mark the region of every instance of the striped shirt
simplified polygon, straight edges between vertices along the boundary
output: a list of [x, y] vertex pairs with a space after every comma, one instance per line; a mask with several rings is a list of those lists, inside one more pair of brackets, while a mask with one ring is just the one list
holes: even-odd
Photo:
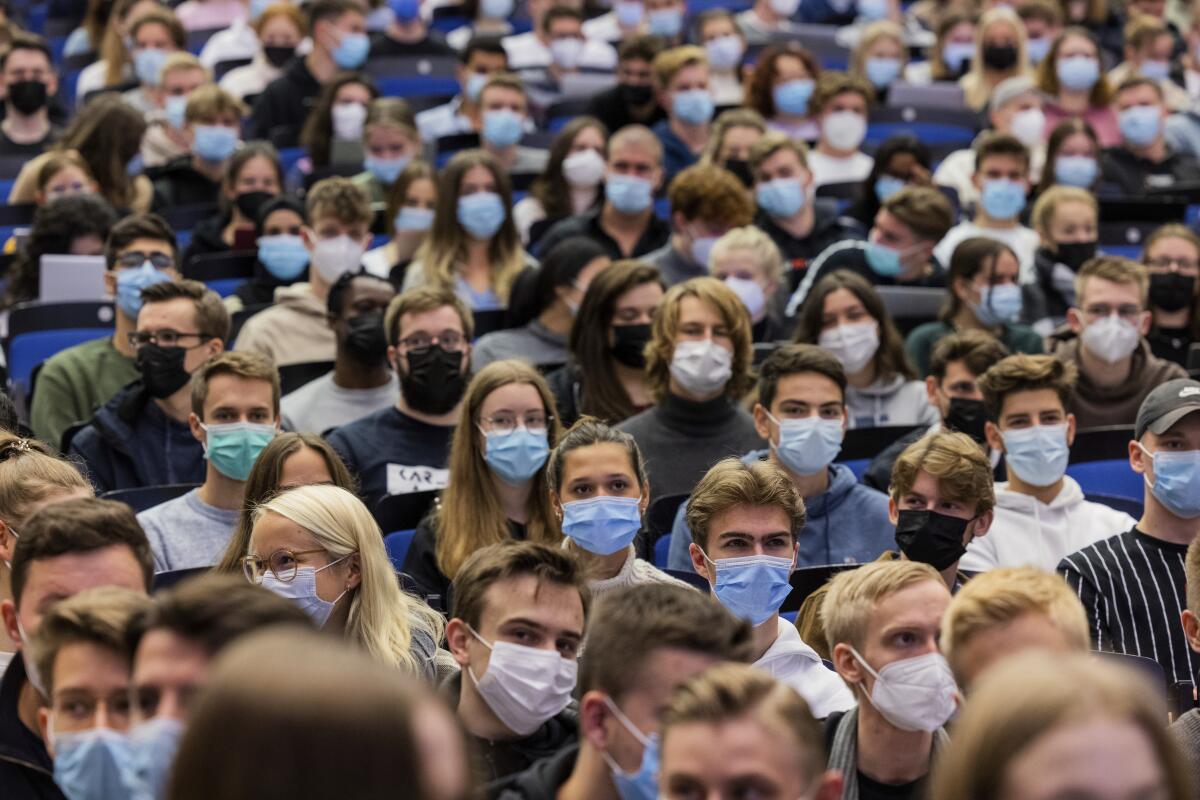
[[1156, 661], [1163, 667], [1168, 683], [1193, 683], [1199, 657], [1193, 653], [1187, 642], [1180, 620], [1180, 612], [1186, 607], [1184, 562], [1187, 547], [1153, 538], [1134, 527], [1127, 532], [1099, 541], [1064, 558], [1057, 568], [1079, 596], [1088, 616], [1094, 646], [1101, 650], [1146, 657]]

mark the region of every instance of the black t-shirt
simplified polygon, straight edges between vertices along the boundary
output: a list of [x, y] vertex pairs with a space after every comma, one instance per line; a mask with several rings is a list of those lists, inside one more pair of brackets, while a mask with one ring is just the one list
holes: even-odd
[[587, 115], [593, 116], [604, 122], [609, 131], [614, 131], [631, 124], [639, 124], [651, 127], [666, 118], [665, 113], [657, 103], [650, 105], [648, 113], [643, 116], [636, 115], [628, 101], [626, 93], [619, 85], [593, 96], [586, 111]]
[[436, 56], [458, 56], [458, 52], [446, 43], [440, 33], [430, 31], [423, 39], [409, 43], [398, 41], [390, 37], [385, 33], [379, 33], [371, 38], [370, 57]]
[[215, 204], [219, 201], [220, 184], [195, 169], [192, 165], [192, 157], [186, 154], [177, 157], [161, 167], [147, 172], [154, 185], [154, 196], [152, 210], [159, 213], [171, 208], [210, 204]]
[[7, 134], [0, 127], [0, 157], [7, 156], [27, 156], [31, 157], [41, 154], [51, 145], [58, 141], [62, 134], [62, 129], [52, 124], [49, 128], [46, 136], [39, 141], [28, 143], [17, 143], [11, 140]]
[[1146, 337], [1155, 356], [1159, 358], [1177, 363], [1181, 366], [1187, 367], [1188, 353], [1193, 342], [1193, 334], [1190, 328], [1169, 328], [1155, 327]]
[[1101, 162], [1101, 183], [1097, 194], [1103, 197], [1127, 195], [1140, 196], [1149, 191], [1168, 189], [1173, 186], [1184, 184], [1190, 187], [1200, 186], [1200, 162], [1191, 156], [1168, 149], [1166, 158], [1159, 162], [1148, 161], [1121, 146], [1108, 148], [1103, 151]]
[[248, 127], [247, 139], [256, 139], [270, 140], [281, 147], [295, 146], [295, 142], [288, 140], [297, 136], [306, 118], [315, 104], [322, 86], [308, 69], [304, 58], [294, 58], [285, 66], [283, 74], [268, 85], [255, 101]]
[[857, 772], [858, 792], [860, 800], [907, 800], [925, 797], [924, 787], [926, 782], [925, 777], [913, 782], [895, 785], [879, 783], [869, 778], [860, 771]]

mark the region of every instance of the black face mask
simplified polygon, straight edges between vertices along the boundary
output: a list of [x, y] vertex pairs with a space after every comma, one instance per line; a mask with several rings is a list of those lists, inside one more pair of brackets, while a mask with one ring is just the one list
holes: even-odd
[[239, 194], [235, 197], [235, 202], [239, 210], [244, 217], [249, 220], [257, 220], [259, 212], [264, 204], [276, 196], [262, 191], [252, 191]]
[[966, 527], [970, 521], [927, 510], [906, 510], [899, 510], [896, 528], [896, 543], [909, 560], [928, 564], [938, 571], [945, 570], [961, 558], [967, 549], [963, 543]]
[[983, 401], [960, 398], [951, 398], [944, 422], [948, 429], [966, 434], [978, 443], [983, 444], [987, 441], [984, 433], [986, 418]]
[[16, 81], [9, 85], [7, 91], [7, 97], [17, 111], [26, 115], [35, 113], [47, 105], [48, 97], [48, 91], [45, 83], [34, 80]]
[[436, 344], [421, 350], [411, 351], [407, 354], [408, 372], [400, 376], [402, 392], [407, 403], [416, 410], [431, 415], [439, 415], [450, 411], [458, 404], [465, 388], [466, 378], [461, 372], [463, 352], [449, 352]]
[[295, 47], [279, 46], [264, 46], [264, 54], [268, 62], [276, 68], [280, 68], [292, 58], [295, 52]]
[[644, 368], [646, 362], [644, 351], [646, 345], [650, 339], [650, 325], [646, 324], [614, 326], [615, 343], [610, 347], [610, 351], [615, 359], [620, 363], [628, 367], [639, 369]]
[[137, 349], [136, 363], [145, 386], [152, 398], [164, 399], [172, 395], [187, 384], [191, 376], [183, 367], [187, 349], [180, 347], [166, 347], [147, 343]]
[[648, 85], [639, 86], [619, 84], [619, 92], [623, 101], [631, 105], [638, 106], [647, 104], [652, 98], [652, 87]]
[[725, 169], [734, 175], [747, 188], [753, 188], [754, 181], [747, 161], [742, 159], [728, 159], [725, 163]]
[[343, 344], [349, 356], [360, 364], [368, 366], [377, 366], [386, 359], [388, 345], [383, 328], [383, 312], [375, 311], [349, 318], [346, 322], [346, 334]]
[[1017, 48], [1012, 45], [984, 45], [982, 52], [983, 63], [986, 67], [996, 70], [1006, 70], [1015, 66], [1017, 62]]
[[1150, 275], [1149, 288], [1149, 298], [1152, 306], [1167, 312], [1176, 312], [1184, 309], [1193, 301], [1195, 293], [1196, 279], [1192, 276], [1170, 273], [1154, 273]]
[[1082, 265], [1095, 256], [1097, 244], [1096, 240], [1091, 242], [1055, 243], [1055, 259], [1074, 272], [1078, 272]]

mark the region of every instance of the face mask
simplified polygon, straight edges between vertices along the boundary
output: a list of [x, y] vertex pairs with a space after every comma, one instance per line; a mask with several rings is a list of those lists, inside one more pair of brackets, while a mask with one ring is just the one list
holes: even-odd
[[1138, 346], [1140, 335], [1135, 326], [1115, 314], [1094, 322], [1084, 328], [1081, 338], [1083, 344], [1093, 355], [1110, 364], [1116, 363], [1131, 355]]
[[407, 23], [417, 19], [420, 12], [420, 0], [389, 0], [389, 6], [398, 21]]
[[876, 673], [858, 652], [851, 648], [853, 656], [876, 680], [869, 697], [870, 704], [890, 723], [901, 730], [933, 732], [943, 726], [955, 714], [958, 689], [952, 673], [943, 655], [935, 652], [890, 663]]
[[368, 36], [364, 33], [346, 33], [341, 35], [341, 39], [331, 55], [339, 69], [348, 70], [358, 69], [367, 59], [370, 48], [370, 42]]
[[1067, 423], [1051, 425], [1035, 425], [1022, 429], [1012, 429], [1001, 433], [1004, 444], [1006, 465], [1022, 481], [1034, 487], [1050, 487], [1061, 479], [1068, 463], [1069, 449], [1067, 442]]
[[733, 614], [748, 621], [754, 626], [760, 625], [773, 617], [791, 591], [790, 576], [793, 564], [793, 559], [761, 555], [733, 558], [724, 558], [714, 562], [705, 555], [705, 560], [715, 568], [715, 581], [713, 590], [719, 601]]
[[164, 103], [164, 115], [168, 125], [177, 130], [181, 130], [184, 126], [186, 122], [186, 109], [188, 98], [182, 95], [173, 95], [167, 97]]
[[130, 177], [135, 177], [141, 174], [144, 168], [144, 161], [140, 152], [134, 154], [126, 164], [126, 175]]
[[1122, 137], [1134, 146], [1143, 147], [1152, 144], [1160, 134], [1162, 125], [1161, 110], [1157, 105], [1135, 106], [1126, 109], [1118, 114], [1118, 126]]
[[984, 210], [991, 218], [999, 220], [1009, 220], [1017, 217], [1026, 204], [1026, 190], [1023, 184], [1003, 179], [985, 180], [981, 196], [981, 202]]
[[277, 432], [275, 424], [236, 423], [200, 425], [207, 434], [204, 447], [205, 457], [219, 473], [235, 481], [246, 481], [259, 454], [275, 436]]
[[565, 37], [552, 40], [549, 48], [554, 64], [561, 68], [569, 70], [575, 69], [578, 64], [584, 45], [583, 39], [572, 37]]
[[669, 369], [670, 374], [684, 390], [694, 395], [706, 396], [718, 392], [724, 388], [731, 376], [732, 353], [727, 349], [709, 340], [680, 342], [676, 345]]
[[1084, 242], [1062, 243], [1056, 244], [1055, 259], [1074, 272], [1078, 272], [1081, 266], [1096, 255], [1097, 241]]
[[808, 111], [808, 104], [815, 86], [814, 81], [810, 79], [796, 79], [777, 84], [772, 91], [772, 100], [778, 113], [794, 115], [805, 115]]
[[478, 102], [479, 97], [490, 76], [486, 74], [472, 73], [468, 76], [464, 90], [467, 96], [472, 102]]
[[359, 364], [373, 366], [381, 364], [386, 360], [388, 345], [383, 327], [384, 315], [381, 310], [357, 315], [348, 319], [346, 323], [347, 332], [343, 344], [348, 355]]
[[717, 237], [709, 236], [701, 236], [697, 237], [693, 237], [689, 249], [689, 254], [693, 262], [698, 265], [703, 267], [707, 266], [711, 252], [717, 240]]
[[928, 564], [940, 572], [955, 564], [967, 550], [963, 540], [970, 521], [927, 510], [902, 509], [898, 513], [895, 538], [900, 549], [909, 560]]
[[657, 777], [659, 770], [659, 743], [657, 735], [647, 736], [642, 733], [615, 704], [610, 698], [605, 697], [606, 704], [620, 724], [643, 746], [643, 753], [639, 768], [635, 773], [628, 773], [621, 769], [606, 751], [601, 753], [610, 768], [615, 788], [621, 800], [655, 800], [659, 797]]
[[146, 87], [157, 87], [161, 69], [166, 60], [168, 55], [167, 51], [151, 48], [146, 48], [134, 52], [134, 70], [139, 83]]
[[904, 188], [907, 184], [905, 180], [894, 176], [885, 174], [880, 176], [876, 181], [875, 186], [875, 193], [877, 198], [881, 204], [897, 192]]
[[248, 220], [253, 220], [257, 219], [259, 212], [264, 204], [275, 197], [275, 195], [262, 191], [251, 191], [238, 194], [235, 198], [235, 204], [239, 212]]
[[117, 796], [122, 797], [130, 796], [148, 800], [162, 800], [166, 797], [168, 780], [184, 730], [184, 724], [178, 720], [166, 717], [155, 717], [133, 728], [129, 735], [133, 761], [132, 768], [126, 778], [131, 785], [131, 792]]
[[263, 572], [261, 585], [277, 595], [291, 601], [304, 612], [308, 614], [318, 628], [323, 627], [335, 606], [349, 590], [345, 589], [332, 601], [327, 601], [318, 596], [316, 582], [318, 573], [348, 559], [348, 554], [320, 568], [306, 567], [297, 567], [295, 577], [289, 582], [280, 581], [270, 570]]
[[1194, 299], [1195, 293], [1196, 277], [1171, 272], [1149, 274], [1149, 298], [1152, 306], [1167, 312], [1176, 312], [1182, 310], [1190, 305]]
[[1003, 285], [985, 286], [981, 291], [981, 299], [978, 305], [971, 304], [971, 310], [984, 327], [993, 327], [1016, 322], [1019, 318], [1023, 308], [1021, 289], [1015, 284], [1001, 284]]
[[822, 123], [822, 135], [826, 142], [835, 143], [840, 150], [855, 149], [860, 145], [865, 136], [867, 124], [864, 116], [852, 111], [834, 112], [825, 117]]
[[1086, 156], [1060, 156], [1056, 159], [1054, 170], [1055, 182], [1061, 185], [1089, 189], [1093, 186], [1100, 170], [1096, 159]]
[[139, 267], [119, 268], [117, 274], [117, 294], [116, 301], [119, 309], [129, 318], [136, 321], [137, 316], [142, 306], [141, 291], [148, 286], [172, 280], [170, 275], [155, 268], [150, 262], [146, 261]]
[[743, 279], [728, 275], [723, 281], [739, 298], [746, 308], [753, 322], [758, 322], [766, 309], [766, 295], [760, 284], [756, 281]]
[[943, 421], [946, 427], [953, 431], [961, 432], [969, 436], [975, 441], [981, 444], [986, 442], [985, 428], [986, 414], [983, 401], [956, 397], [950, 399], [947, 412]]
[[1031, 64], [1036, 65], [1043, 61], [1048, 54], [1052, 43], [1049, 38], [1044, 37], [1042, 38], [1031, 38], [1026, 41], [1026, 51]]
[[708, 123], [712, 118], [715, 108], [712, 98], [705, 88], [685, 91], [677, 92], [672, 96], [672, 113], [684, 123], [690, 125], [702, 125]]
[[632, 325], [617, 325], [613, 327], [615, 342], [609, 349], [614, 358], [620, 363], [631, 368], [639, 369], [644, 368], [646, 361], [644, 353], [645, 347], [651, 337], [651, 326], [647, 324], [636, 324]]
[[1066, 90], [1078, 92], [1090, 91], [1099, 79], [1100, 71], [1097, 59], [1087, 56], [1080, 55], [1066, 58], [1060, 58], [1056, 65], [1056, 73], [1059, 81]]
[[435, 345], [419, 351], [409, 351], [406, 356], [408, 369], [400, 374], [401, 389], [406, 403], [419, 412], [431, 415], [442, 415], [454, 409], [461, 399], [465, 386], [465, 377], [462, 372], [463, 353], [448, 351]]
[[630, 545], [642, 526], [640, 498], [602, 496], [563, 504], [562, 533], [570, 538], [582, 549], [590, 553], [607, 556], [624, 550]]
[[194, 130], [194, 137], [191, 151], [198, 157], [210, 163], [217, 163], [222, 162], [229, 158], [237, 148], [238, 140], [238, 134], [234, 129], [216, 125], [195, 125]]
[[800, 0], [769, 0], [768, 4], [773, 12], [777, 15], [783, 17], [790, 17], [795, 14], [799, 7]]
[[564, 177], [570, 187], [580, 189], [592, 189], [598, 186], [604, 178], [606, 167], [605, 159], [596, 151], [592, 149], [587, 149], [569, 155], [563, 160], [562, 169]]
[[502, 480], [511, 485], [518, 485], [533, 478], [545, 463], [549, 452], [547, 434], [545, 430], [529, 430], [525, 428], [518, 428], [507, 434], [489, 432], [485, 433], [486, 439], [485, 460], [493, 472]]
[[616, 174], [609, 174], [606, 180], [605, 187], [606, 198], [617, 211], [626, 214], [640, 214], [650, 207], [652, 199], [652, 188], [649, 181], [635, 176]]
[[1015, 66], [1017, 62], [1017, 48], [1012, 45], [985, 45], [982, 49], [982, 58], [985, 66], [993, 70], [1007, 70]]
[[835, 356], [848, 374], [857, 374], [871, 362], [879, 347], [878, 323], [871, 321], [839, 325], [821, 332], [818, 339], [818, 345]]
[[394, 183], [402, 171], [406, 168], [410, 161], [410, 157], [404, 156], [393, 158], [387, 158], [377, 157], [369, 154], [364, 157], [363, 167], [368, 171], [381, 183], [388, 187]]
[[150, 396], [157, 399], [165, 399], [187, 385], [191, 377], [184, 367], [186, 351], [183, 347], [166, 347], [149, 343], [137, 348], [136, 363], [146, 389]]
[[766, 416], [780, 428], [779, 441], [774, 446], [776, 456], [783, 465], [796, 474], [803, 476], [816, 474], [827, 468], [837, 456], [840, 451], [844, 436], [842, 420], [822, 419], [818, 417], [778, 420], [768, 412]]
[[432, 226], [434, 218], [434, 213], [432, 209], [413, 207], [401, 207], [395, 218], [394, 225], [397, 232], [419, 232], [428, 231]]
[[109, 728], [98, 727], [76, 732], [49, 733], [54, 749], [54, 781], [65, 796], [71, 800], [105, 800], [130, 796], [124, 779], [132, 763], [132, 749], [128, 737]]
[[858, 0], [857, 5], [857, 9], [859, 18], [864, 21], [870, 22], [884, 19], [887, 15], [888, 7], [886, 0]]
[[348, 235], [343, 234], [336, 237], [319, 240], [313, 249], [311, 259], [314, 267], [322, 279], [332, 285], [344, 274], [358, 269], [365, 250], [361, 244], [351, 239]]
[[310, 255], [300, 236], [285, 234], [260, 237], [257, 242], [258, 248], [258, 259], [272, 276], [281, 281], [292, 281], [299, 277], [308, 266]]
[[281, 68], [295, 55], [295, 48], [286, 46], [264, 46], [263, 51], [266, 59], [274, 68]]
[[1152, 454], [1139, 443], [1138, 447], [1153, 460], [1154, 483], [1150, 484], [1148, 477], [1143, 477], [1154, 497], [1175, 516], [1186, 519], [1200, 518], [1200, 451], [1189, 451], [1177, 452], [1159, 451]]
[[489, 19], [498, 20], [506, 19], [512, 15], [514, 8], [514, 0], [481, 0], [480, 5], [480, 11], [483, 16]]
[[472, 238], [479, 240], [489, 240], [498, 232], [506, 217], [505, 207], [499, 195], [492, 192], [479, 192], [460, 197], [457, 204], [457, 220]]
[[506, 148], [517, 144], [523, 135], [523, 128], [524, 118], [513, 111], [502, 109], [484, 112], [483, 117], [483, 124], [481, 135], [485, 143], [495, 148]]
[[613, 5], [615, 14], [619, 27], [626, 29], [636, 28], [642, 21], [644, 14], [644, 7], [642, 2], [624, 2], [620, 0]]
[[717, 37], [707, 42], [704, 46], [712, 69], [724, 72], [735, 69], [741, 62], [745, 49], [741, 38], [733, 33]]
[[30, 656], [30, 638], [24, 630], [18, 617], [17, 624], [21, 648], [20, 648], [27, 679], [42, 698], [50, 698], [36, 666], [36, 660]]
[[648, 12], [648, 31], [650, 35], [669, 39], [673, 39], [679, 35], [683, 26], [683, 13], [677, 8], [666, 8], [664, 9], [652, 10]]
[[942, 60], [949, 72], [956, 75], [964, 72], [973, 57], [974, 47], [972, 43], [958, 42], [951, 42], [944, 45], [942, 51]]
[[7, 88], [7, 98], [15, 110], [22, 114], [29, 115], [40, 110], [47, 105], [48, 96], [46, 84], [41, 81], [33, 80], [24, 80], [10, 83]]
[[468, 665], [467, 671], [481, 697], [492, 711], [510, 730], [522, 737], [529, 736], [548, 720], [562, 712], [570, 702], [577, 678], [577, 661], [560, 657], [558, 652], [529, 647], [506, 642], [489, 643], [468, 625], [469, 633], [491, 651], [491, 658], [481, 680]]
[[804, 187], [800, 180], [795, 178], [781, 178], [759, 184], [756, 190], [756, 198], [759, 206], [769, 214], [780, 219], [789, 219], [802, 210], [806, 202], [806, 195]]
[[1011, 123], [1012, 134], [1028, 148], [1032, 148], [1041, 144], [1045, 130], [1046, 120], [1044, 113], [1040, 108], [1030, 108], [1015, 114]]
[[357, 141], [361, 139], [367, 111], [364, 105], [355, 102], [337, 103], [331, 107], [331, 120], [335, 138], [346, 141]]
[[1141, 64], [1136, 70], [1143, 76], [1154, 81], [1161, 81], [1169, 78], [1170, 66], [1167, 61], [1153, 60], [1145, 60]]
[[643, 106], [650, 102], [652, 98], [652, 87], [647, 85], [636, 85], [620, 84], [618, 87], [622, 100], [629, 105], [638, 106]]
[[865, 62], [864, 69], [867, 78], [876, 89], [885, 89], [900, 76], [902, 65], [898, 58], [868, 58]]

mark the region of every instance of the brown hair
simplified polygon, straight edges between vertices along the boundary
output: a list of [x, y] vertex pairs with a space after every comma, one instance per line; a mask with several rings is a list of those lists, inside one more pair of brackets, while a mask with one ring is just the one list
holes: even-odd
[[374, 220], [369, 198], [365, 190], [353, 183], [349, 178], [335, 176], [320, 180], [310, 189], [306, 196], [306, 210], [310, 226], [315, 227], [321, 218], [333, 218], [343, 225], [351, 225], [359, 223], [369, 224]]
[[967, 329], [949, 334], [938, 341], [932, 348], [929, 365], [929, 375], [935, 378], [939, 383], [945, 378], [948, 366], [952, 362], [961, 361], [972, 375], [977, 377], [983, 374], [994, 364], [1009, 355], [1009, 349], [995, 337], [984, 331], [973, 329]]
[[976, 25], [976, 16], [973, 7], [970, 11], [964, 10], [954, 10], [946, 6], [938, 17], [935, 31], [935, 43], [930, 52], [935, 55], [929, 59], [932, 81], [949, 81], [956, 80], [959, 76], [951, 73], [941, 57], [946, 38], [954, 28], [964, 23]]
[[[1141, 260], [1143, 264], [1148, 264], [1150, 253], [1155, 244], [1165, 239], [1176, 238], [1181, 239], [1189, 243], [1200, 258], [1200, 238], [1190, 227], [1177, 223], [1169, 223], [1156, 229], [1144, 239], [1143, 243]], [[1191, 311], [1189, 318], [1194, 341], [1200, 339], [1200, 314], [1196, 311], [1200, 303], [1200, 298], [1194, 297], [1190, 303]], [[1200, 17], [1198, 17], [1197, 23], [1200, 24]]]
[[752, 171], [759, 169], [765, 161], [781, 150], [790, 150], [796, 154], [803, 168], [808, 169], [808, 149], [802, 140], [794, 139], [781, 132], [770, 131], [751, 147], [748, 164]]
[[850, 93], [859, 94], [864, 100], [869, 110], [875, 100], [875, 92], [871, 84], [862, 78], [844, 73], [826, 71], [817, 81], [809, 105], [810, 114], [816, 115], [820, 113], [826, 105], [839, 95]]
[[491, 544], [480, 548], [464, 559], [454, 579], [454, 587], [449, 618], [462, 620], [474, 629], [478, 629], [484, 612], [487, 591], [498, 582], [525, 576], [533, 576], [539, 583], [548, 582], [575, 589], [579, 594], [586, 621], [591, 603], [591, 594], [582, 565], [570, 551], [557, 546], [530, 541], [514, 541], [510, 540]]
[[55, 149], [66, 151], [76, 150], [86, 163], [99, 188], [99, 193], [115, 208], [126, 209], [131, 207], [136, 198], [135, 179], [126, 174], [128, 162], [138, 153], [147, 125], [143, 115], [117, 95], [106, 91], [91, 99], [78, 111]]
[[729, 228], [749, 225], [753, 222], [754, 208], [744, 187], [732, 173], [714, 164], [695, 164], [679, 172], [671, 182], [667, 193], [672, 215], [679, 213], [688, 221], [701, 220], [715, 225]]
[[665, 49], [656, 55], [651, 65], [655, 86], [661, 90], [665, 90], [677, 74], [686, 67], [698, 65], [708, 68], [708, 61], [706, 52], [703, 48], [693, 45], [684, 45]]
[[915, 235], [929, 241], [940, 241], [954, 224], [954, 213], [949, 201], [942, 192], [932, 187], [924, 186], [907, 186], [890, 196], [881, 204], [881, 208], [887, 211], [912, 230]]
[[196, 88], [188, 97], [185, 109], [185, 123], [205, 123], [226, 115], [238, 121], [248, 113], [246, 105], [234, 95], [222, 89], [218, 85], [210, 83]]
[[995, 284], [995, 271], [999, 258], [1006, 253], [1019, 263], [1019, 259], [1011, 248], [1001, 241], [984, 236], [974, 236], [961, 241], [955, 248], [951, 256], [946, 278], [947, 282], [946, 301], [939, 313], [939, 320], [951, 326], [954, 319], [964, 306], [964, 301], [957, 292], [957, 282], [962, 281], [969, 284], [986, 268], [991, 271], [991, 284]]
[[379, 92], [371, 78], [360, 72], [340, 72], [324, 85], [316, 102], [306, 119], [299, 135], [299, 143], [308, 153], [314, 169], [329, 166], [331, 162], [331, 147], [334, 136], [332, 120], [332, 110], [338, 93], [342, 87], [351, 84], [359, 84], [366, 88], [372, 101], [379, 96]]
[[96, 586], [56, 602], [43, 617], [29, 647], [44, 685], [48, 700], [52, 701], [55, 681], [55, 660], [64, 646], [77, 643], [88, 643], [104, 649], [127, 661], [124, 637], [126, 627], [133, 616], [150, 605], [150, 599], [143, 593], [119, 586]]
[[148, 24], [155, 24], [163, 26], [170, 36], [174, 45], [177, 50], [187, 50], [187, 32], [173, 11], [168, 8], [164, 7], [160, 9], [150, 10], [142, 13], [126, 26], [126, 33], [132, 43], [139, 29]]
[[386, 188], [386, 221], [394, 236], [394, 221], [404, 204], [409, 188], [419, 180], [429, 180], [435, 187], [436, 192], [437, 179], [436, 172], [428, 162], [414, 159], [405, 167], [391, 186]]
[[461, 320], [464, 338], [468, 341], [473, 340], [474, 326], [473, 314], [462, 299], [452, 290], [432, 287], [420, 287], [399, 294], [390, 301], [385, 313], [384, 328], [388, 343], [394, 347], [398, 344], [401, 317], [408, 314], [420, 314], [448, 306], [455, 310]]
[[421, 138], [416, 125], [414, 112], [408, 102], [399, 97], [385, 97], [374, 98], [368, 105], [363, 127], [364, 138], [369, 130], [374, 127], [393, 128], [398, 129], [415, 142], [419, 143]]
[[229, 314], [220, 296], [198, 281], [182, 279], [177, 281], [165, 281], [149, 285], [142, 290], [141, 296], [144, 304], [168, 302], [177, 299], [192, 300], [198, 332], [205, 338], [226, 340], [229, 335], [231, 322]]
[[786, 57], [797, 58], [803, 65], [805, 70], [815, 82], [821, 76], [821, 68], [814, 55], [797, 41], [769, 45], [763, 49], [758, 58], [746, 89], [745, 105], [757, 111], [766, 119], [773, 119], [777, 113], [773, 97], [774, 84], [777, 78], [776, 63], [779, 59]]
[[774, 401], [779, 382], [782, 378], [799, 373], [810, 372], [824, 376], [836, 384], [844, 397], [847, 384], [844, 369], [838, 360], [825, 350], [815, 345], [791, 343], [780, 346], [771, 353], [759, 367], [757, 399], [763, 407], [769, 410]]
[[1112, 84], [1108, 79], [1103, 68], [1100, 46], [1095, 37], [1088, 29], [1077, 26], [1071, 26], [1064, 29], [1054, 40], [1049, 51], [1036, 68], [1036, 79], [1038, 88], [1048, 96], [1057, 97], [1061, 90], [1057, 72], [1057, 63], [1062, 45], [1069, 37], [1081, 38], [1090, 42], [1094, 49], [1095, 57], [1101, 65], [1098, 81], [1092, 87], [1089, 97], [1089, 105], [1093, 108], [1105, 108], [1112, 103], [1114, 95]]
[[789, 519], [791, 536], [794, 544], [807, 519], [803, 500], [785, 471], [771, 461], [757, 461], [747, 464], [736, 458], [726, 458], [714, 465], [696, 485], [687, 503], [685, 518], [694, 543], [707, 553], [709, 546], [710, 525], [715, 518], [737, 507], [771, 507], [783, 511]]
[[105, 258], [108, 269], [115, 269], [117, 259], [125, 248], [138, 239], [151, 239], [163, 241], [169, 245], [176, 270], [180, 269], [176, 237], [171, 227], [161, 216], [151, 213], [127, 215], [111, 227], [105, 245]]
[[635, 35], [623, 38], [617, 47], [618, 62], [634, 60], [643, 60], [651, 63], [664, 48], [663, 40], [657, 37], [648, 35]]
[[[608, 130], [600, 120], [591, 116], [580, 116], [573, 119], [565, 125], [554, 139], [549, 151], [549, 157], [545, 169], [535, 178], [530, 186], [529, 194], [541, 203], [548, 220], [557, 220], [573, 214], [573, 210], [570, 200], [571, 192], [563, 173], [563, 162], [568, 156], [576, 138], [583, 130], [591, 128], [597, 129], [607, 144]], [[596, 199], [601, 200], [599, 191]]]
[[214, 378], [223, 375], [229, 375], [248, 380], [260, 380], [270, 385], [272, 392], [272, 407], [275, 418], [279, 416], [280, 392], [279, 374], [274, 364], [269, 358], [253, 352], [241, 351], [220, 354], [202, 364], [193, 374], [191, 381], [191, 402], [192, 410], [203, 422], [204, 416], [204, 405], [207, 399], [209, 385]]
[[1025, 171], [1028, 172], [1030, 161], [1029, 149], [1019, 140], [1010, 134], [994, 132], [983, 133], [975, 142], [972, 147], [975, 155], [975, 172], [979, 173], [983, 168], [983, 163], [987, 158], [997, 156], [1008, 156], [1018, 159], [1024, 166]]
[[1016, 354], [1003, 359], [985, 372], [978, 381], [988, 416], [994, 423], [1000, 419], [1007, 396], [1017, 392], [1053, 389], [1066, 411], [1077, 376], [1077, 369], [1074, 363], [1061, 360], [1052, 356], [1040, 355]]
[[893, 465], [889, 491], [893, 500], [897, 503], [911, 491], [919, 472], [923, 471], [937, 479], [940, 493], [948, 499], [974, 505], [973, 516], [977, 517], [991, 510], [995, 504], [994, 482], [991, 464], [980, 445], [965, 434], [942, 429], [930, 432], [904, 449]]
[[269, 5], [252, 25], [257, 35], [261, 38], [264, 29], [271, 20], [280, 17], [285, 18], [296, 26], [302, 39], [308, 34], [308, 22], [303, 12], [298, 8], [285, 0], [280, 0]]
[[1120, 256], [1098, 256], [1086, 262], [1080, 269], [1075, 278], [1076, 306], [1083, 309], [1086, 285], [1088, 278], [1100, 278], [1118, 284], [1133, 284], [1137, 289], [1140, 301], [1144, 306], [1148, 292], [1149, 278], [1145, 265]]
[[747, 128], [755, 130], [761, 135], [767, 134], [767, 124], [760, 114], [753, 109], [738, 107], [721, 112], [713, 121], [708, 141], [697, 163], [703, 165], [724, 166], [719, 157], [728, 132], [735, 128]]
[[631, 434], [616, 429], [595, 418], [584, 416], [562, 435], [558, 444], [548, 458], [546, 470], [546, 485], [551, 495], [558, 495], [560, 491], [566, 455], [574, 450], [601, 444], [614, 444], [624, 449], [635, 475], [639, 489], [644, 489], [647, 483], [647, 473], [644, 460], [636, 442]]
[[0, 518], [10, 529], [21, 528], [31, 512], [32, 507], [53, 496], [83, 491], [91, 493], [91, 486], [72, 462], [58, 456], [52, 448], [36, 439], [27, 439], [8, 432], [0, 432]]
[[41, 53], [46, 59], [48, 68], [54, 69], [54, 63], [50, 48], [46, 40], [42, 37], [36, 34], [18, 30], [10, 36], [7, 46], [0, 50], [0, 70], [4, 69], [10, 54], [18, 50], [23, 50]]

